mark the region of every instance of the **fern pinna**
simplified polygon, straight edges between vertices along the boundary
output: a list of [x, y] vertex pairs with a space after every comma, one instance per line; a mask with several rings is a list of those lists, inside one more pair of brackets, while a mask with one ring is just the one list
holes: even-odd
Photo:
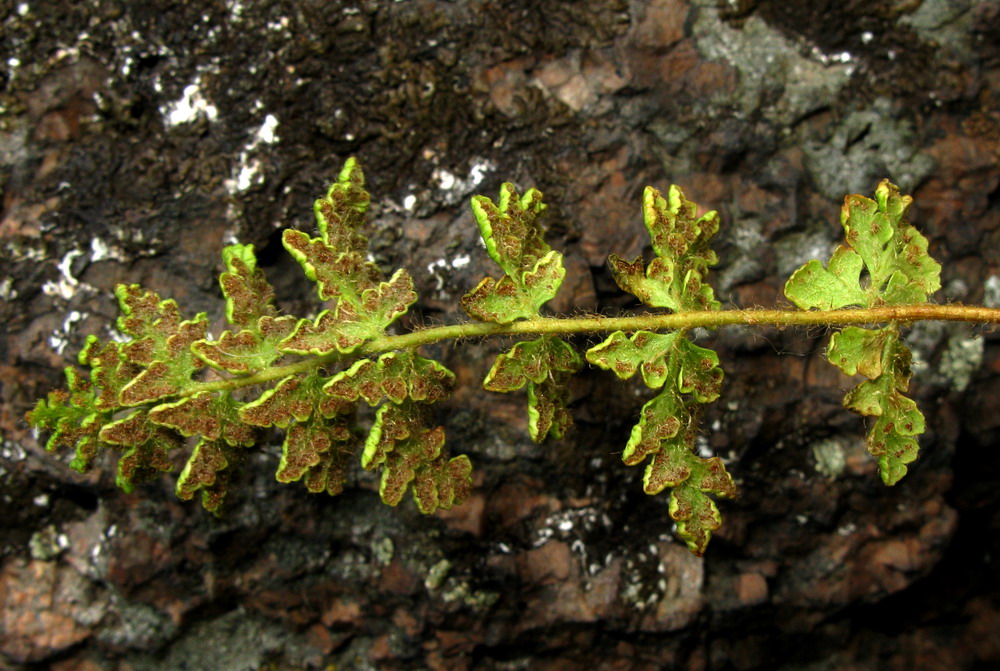
[[[172, 468], [173, 454], [197, 438], [176, 483], [177, 496], [188, 500], [200, 491], [204, 508], [218, 513], [237, 470], [265, 427], [285, 430], [276, 479], [303, 482], [309, 491], [338, 494], [357, 454], [364, 469], [381, 471], [380, 496], [395, 506], [409, 489], [420, 511], [428, 513], [460, 503], [472, 492], [471, 465], [466, 455], [448, 456], [444, 427], [433, 425], [433, 405], [449, 398], [456, 377], [443, 364], [418, 354], [418, 346], [453, 338], [490, 335], [528, 335], [499, 356], [485, 376], [484, 388], [498, 393], [526, 389], [529, 434], [534, 441], [563, 437], [571, 428], [567, 381], [588, 362], [625, 379], [637, 374], [657, 394], [643, 406], [621, 453], [626, 465], [646, 463], [642, 486], [649, 495], [669, 489], [669, 514], [692, 553], [701, 556], [722, 520], [715, 499], [735, 497], [737, 487], [721, 458], [700, 456], [695, 446], [702, 409], [720, 396], [724, 376], [717, 353], [695, 343], [693, 328], [735, 324], [821, 324], [844, 327], [832, 335], [826, 357], [847, 375], [867, 378], [845, 396], [844, 406], [871, 418], [867, 444], [887, 485], [896, 484], [917, 454], [916, 437], [924, 431], [924, 416], [906, 395], [910, 374], [910, 353], [900, 337], [900, 323], [921, 319], [1000, 322], [1000, 310], [925, 304], [939, 283], [940, 266], [927, 254], [927, 240], [907, 222], [910, 199], [884, 180], [872, 199], [855, 195], [846, 198], [841, 215], [846, 240], [826, 265], [810, 260], [790, 277], [784, 293], [800, 310], [722, 310], [706, 277], [717, 259], [709, 245], [720, 224], [715, 211], [700, 214], [679, 188], [644, 190], [642, 212], [654, 255], [650, 261], [609, 257], [612, 275], [620, 287], [657, 312], [627, 317], [545, 317], [540, 308], [555, 296], [565, 275], [562, 255], [547, 245], [541, 223], [546, 207], [535, 188], [522, 193], [503, 183], [497, 203], [481, 195], [472, 198], [472, 209], [488, 254], [504, 275], [485, 278], [462, 298], [461, 305], [473, 321], [392, 335], [387, 329], [417, 301], [412, 277], [402, 268], [387, 278], [369, 258], [363, 228], [370, 199], [359, 164], [350, 158], [326, 195], [315, 203], [318, 237], [287, 229], [282, 240], [328, 306], [312, 320], [280, 314], [251, 246], [235, 244], [222, 250], [226, 269], [220, 279], [230, 329], [211, 338], [205, 313], [184, 320], [176, 303], [133, 285], [118, 286], [120, 339], [103, 342], [91, 335], [78, 359], [90, 372], [66, 368], [67, 388], [52, 392], [26, 415], [31, 426], [50, 432], [47, 448], [74, 447], [73, 468], [84, 472], [105, 448], [119, 449], [116, 481], [125, 491]], [[563, 334], [611, 333], [582, 355]], [[362, 440], [355, 416], [360, 403], [377, 408], [371, 428]]]

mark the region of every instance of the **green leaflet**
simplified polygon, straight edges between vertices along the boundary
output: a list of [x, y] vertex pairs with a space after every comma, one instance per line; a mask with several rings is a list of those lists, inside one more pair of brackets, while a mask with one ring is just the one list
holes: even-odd
[[248, 426], [238, 415], [239, 404], [228, 394], [212, 394], [206, 392], [174, 402], [160, 404], [149, 410], [149, 419], [157, 425], [173, 429], [185, 437], [200, 436], [211, 441], [222, 441], [231, 446], [251, 446], [256, 442], [257, 436], [253, 426]]
[[[461, 299], [463, 308], [471, 317], [481, 321], [504, 324], [538, 317], [541, 306], [556, 295], [565, 275], [561, 254], [551, 249], [545, 241], [539, 219], [546, 209], [539, 191], [531, 188], [521, 197], [510, 183], [503, 183], [497, 205], [483, 195], [472, 198], [472, 209], [489, 255], [506, 274], [498, 280], [487, 277]], [[549, 436], [561, 439], [572, 425], [572, 418], [566, 407], [569, 401], [568, 383], [570, 376], [582, 366], [582, 360], [568, 343], [553, 336], [543, 336], [538, 339], [515, 344], [510, 351], [499, 356], [484, 381], [484, 388], [491, 391], [508, 392], [527, 387], [529, 433], [533, 441], [540, 442]]]
[[[903, 348], [896, 335], [885, 329], [872, 330], [851, 326], [833, 334], [827, 349], [827, 359], [849, 377], [860, 374], [871, 379], [881, 376], [883, 372], [883, 361], [886, 357], [886, 346]], [[899, 351], [893, 351], [888, 358], [887, 364], [894, 366], [894, 355]], [[888, 342], [891, 337], [892, 343]]]
[[482, 384], [486, 390], [497, 392], [509, 392], [517, 390], [527, 385], [529, 430], [533, 442], [541, 442], [549, 435], [560, 439], [572, 425], [572, 419], [566, 408], [569, 398], [567, 390], [569, 377], [582, 367], [582, 360], [571, 345], [554, 336], [543, 336], [535, 340], [518, 342], [508, 352], [500, 354]]
[[[812, 260], [794, 272], [786, 284], [785, 296], [801, 309], [831, 309], [850, 306], [875, 307], [881, 305], [917, 304], [926, 302], [928, 296], [940, 288], [940, 265], [928, 255], [928, 241], [907, 221], [907, 212], [913, 198], [900, 195], [898, 188], [884, 179], [875, 190], [875, 201], [859, 195], [851, 195], [845, 198], [840, 217], [848, 247], [839, 246], [825, 269], [819, 261]], [[867, 271], [866, 282], [862, 277], [862, 270]]]
[[532, 268], [519, 275], [518, 279], [506, 275], [498, 281], [488, 277], [483, 279], [472, 291], [463, 296], [462, 305], [467, 314], [481, 321], [496, 323], [509, 323], [519, 319], [526, 319], [536, 316], [542, 305], [555, 296], [565, 274], [560, 253], [551, 250], [546, 256], [538, 260]]
[[709, 248], [709, 242], [718, 230], [718, 214], [712, 210], [698, 218], [696, 204], [688, 200], [678, 186], [671, 185], [666, 199], [654, 187], [646, 187], [643, 197], [643, 217], [656, 257], [645, 269], [643, 259], [639, 257], [629, 262], [613, 254], [608, 257], [612, 273], [619, 286], [650, 306], [668, 308], [676, 312], [692, 310], [719, 310], [720, 306], [710, 285], [705, 282], [709, 267], [717, 263], [716, 253]]
[[226, 301], [226, 317], [229, 324], [246, 328], [253, 326], [259, 318], [264, 316], [273, 317], [278, 313], [273, 303], [274, 291], [261, 270], [257, 268], [257, 261], [252, 245], [235, 244], [225, 247], [222, 252], [223, 261], [228, 271], [221, 274], [219, 283]]
[[274, 291], [256, 264], [256, 259], [252, 246], [236, 244], [225, 247], [222, 253], [227, 269], [220, 277], [220, 285], [226, 301], [226, 321], [240, 329], [237, 333], [226, 329], [217, 340], [201, 339], [192, 344], [192, 351], [201, 361], [218, 370], [238, 374], [249, 374], [265, 369], [283, 355], [279, 343], [290, 335], [299, 320], [291, 316], [279, 316], [273, 303]]
[[[641, 408], [639, 421], [633, 428], [621, 458], [628, 465], [635, 465], [651, 457], [644, 474], [644, 491], [651, 495], [671, 487], [669, 514], [677, 523], [678, 532], [693, 553], [702, 556], [713, 533], [721, 524], [721, 517], [713, 500], [706, 493], [730, 498], [736, 494], [734, 482], [719, 458], [703, 458], [694, 453], [700, 405], [718, 399], [723, 375], [716, 352], [691, 343], [683, 330], [662, 334], [639, 330], [630, 337], [618, 330], [586, 353], [587, 361], [626, 379], [640, 371], [646, 386], [661, 391]], [[630, 262], [612, 254], [609, 258], [612, 273], [619, 286], [650, 306], [667, 308], [675, 312], [720, 310], [721, 306], [705, 279], [709, 268], [718, 262], [708, 243], [718, 230], [718, 215], [713, 211], [697, 217], [697, 205], [687, 199], [679, 187], [671, 186], [665, 199], [658, 190], [647, 186], [643, 198], [643, 219], [656, 257], [646, 266], [641, 256]]]
[[685, 542], [691, 552], [697, 556], [703, 556], [713, 532], [721, 526], [722, 518], [714, 501], [705, 494], [710, 493], [727, 498], [735, 498], [736, 489], [731, 477], [718, 457], [705, 461], [703, 469], [672, 489], [668, 507], [669, 514], [677, 524], [677, 533]]
[[120, 347], [121, 356], [130, 363], [145, 368], [120, 389], [119, 400], [122, 406], [135, 406], [174, 395], [190, 383], [192, 375], [201, 365], [190, 350], [193, 342], [204, 338], [207, 328], [207, 316], [203, 313], [198, 314], [193, 321], [181, 321], [176, 303], [172, 300], [161, 300], [155, 292], [144, 290], [137, 285], [119, 285], [115, 290], [122, 314], [118, 319], [119, 330], [132, 339]]
[[103, 426], [110, 420], [112, 413], [99, 410], [94, 386], [74, 368], [68, 366], [64, 369], [67, 382], [67, 390], [58, 389], [49, 393], [46, 399], [37, 400], [35, 407], [25, 416], [29, 425], [52, 433], [46, 444], [46, 450], [53, 451], [61, 447], [69, 447], [76, 451], [70, 466], [81, 473], [88, 470], [102, 446], [98, 437]]
[[[671, 382], [664, 386], [659, 396], [647, 403], [640, 415], [640, 423], [636, 425], [623, 454], [626, 463], [633, 463], [631, 455], [642, 446], [655, 448], [656, 442], [673, 436], [677, 428], [670, 432], [671, 419], [676, 419], [682, 425], [694, 418], [688, 410], [692, 405], [712, 402], [718, 398], [723, 375], [715, 352], [695, 345], [683, 336], [677, 340], [675, 348], [667, 357], [667, 378]], [[642, 449], [641, 454], [649, 454], [649, 449]]]
[[334, 309], [322, 311], [315, 320], [300, 319], [292, 333], [280, 341], [279, 348], [284, 353], [305, 355], [348, 354], [365, 342], [383, 335], [386, 328], [407, 310], [417, 299], [412, 278], [404, 269], [397, 270], [388, 281], [383, 281], [381, 270], [367, 258], [367, 239], [356, 230], [364, 224], [370, 198], [364, 187], [364, 176], [356, 160], [351, 157], [345, 164], [336, 183], [331, 186], [325, 198], [318, 199], [314, 206], [320, 237], [315, 238], [296, 230], [285, 230], [281, 239], [287, 251], [299, 262], [308, 278], [316, 282], [319, 300], [336, 301]]
[[845, 396], [844, 406], [860, 414], [877, 418], [870, 429], [866, 443], [868, 450], [878, 461], [881, 478], [886, 485], [894, 485], [907, 473], [907, 465], [917, 458], [918, 446], [915, 437], [924, 432], [924, 417], [913, 401], [903, 395], [909, 386], [911, 356], [908, 348], [900, 341], [898, 327], [887, 326], [877, 330], [848, 327], [832, 336], [827, 352], [828, 360], [848, 375], [861, 374], [868, 378]]
[[289, 336], [297, 324], [296, 318], [287, 315], [280, 317], [261, 316], [253, 328], [243, 329], [238, 332], [224, 331], [217, 340], [202, 339], [192, 344], [192, 351], [201, 361], [218, 370], [235, 374], [250, 374], [266, 369], [284, 354], [279, 344]]
[[349, 157], [345, 162], [336, 181], [329, 188], [325, 197], [316, 200], [314, 204], [314, 212], [318, 230], [324, 243], [337, 250], [364, 254], [367, 250], [368, 240], [358, 231], [366, 222], [366, 215], [370, 201], [361, 167], [355, 157]]
[[[876, 188], [874, 200], [858, 195], [846, 196], [840, 217], [847, 245], [838, 246], [825, 269], [819, 261], [811, 260], [792, 274], [785, 287], [785, 296], [801, 309], [834, 309], [852, 306], [872, 307], [926, 303], [929, 295], [940, 288], [940, 265], [928, 255], [928, 241], [906, 219], [913, 198], [901, 195], [895, 185], [884, 179]], [[866, 448], [878, 459], [880, 474], [886, 485], [893, 485], [901, 479], [918, 453], [916, 437], [924, 431], [924, 417], [912, 400], [904, 396], [909, 384], [911, 352], [900, 340], [898, 326], [890, 325], [877, 329], [847, 327], [832, 335], [827, 352], [828, 360], [848, 375], [862, 375], [869, 379], [845, 395], [844, 406], [860, 414], [877, 418], [868, 435]]]
[[835, 250], [827, 267], [823, 267], [822, 263], [814, 259], [795, 271], [785, 286], [785, 295], [800, 309], [820, 308], [825, 310], [841, 308], [854, 305], [867, 305], [869, 298], [867, 292], [861, 285], [861, 275], [863, 268], [863, 260], [858, 254], [841, 245]]
[[224, 442], [206, 440], [202, 439], [197, 443], [179, 476], [176, 484], [175, 493], [181, 500], [189, 500], [200, 490], [202, 504], [205, 509], [215, 514], [220, 514], [235, 468], [235, 464], [243, 461], [242, 454]]
[[718, 357], [714, 351], [694, 345], [682, 332], [659, 334], [646, 331], [637, 331], [630, 338], [620, 331], [611, 334], [607, 339], [587, 352], [588, 361], [606, 370], [611, 370], [621, 379], [628, 379], [639, 369], [647, 386], [654, 389], [661, 388], [670, 376], [676, 376], [680, 391], [693, 393], [699, 403], [708, 403], [718, 398], [722, 375]]
[[485, 196], [475, 196], [472, 200], [472, 209], [488, 254], [506, 274], [499, 280], [487, 277], [462, 298], [462, 308], [472, 317], [480, 321], [504, 324], [517, 320], [536, 317], [541, 306], [555, 296], [565, 275], [561, 254], [551, 249], [543, 238], [543, 230], [538, 219], [546, 209], [539, 191], [530, 188], [522, 197], [518, 195], [512, 184], [505, 183], [501, 185], [498, 205]]
[[380, 496], [385, 503], [395, 506], [400, 502], [408, 486], [412, 489], [414, 499], [422, 513], [431, 513], [440, 508], [447, 509], [467, 498], [471, 490], [471, 464], [465, 454], [448, 459], [442, 452], [445, 440], [443, 427], [425, 428], [424, 411], [418, 404], [407, 402], [402, 404], [388, 403], [379, 407], [375, 422], [365, 443], [361, 463], [366, 470], [374, 470], [381, 466]]
[[539, 443], [549, 436], [558, 439], [564, 437], [573, 425], [572, 417], [567, 408], [570, 398], [568, 386], [570, 375], [565, 373], [555, 373], [551, 379], [543, 383], [528, 382], [527, 397], [527, 407], [529, 435], [535, 443]]
[[[412, 278], [405, 270], [399, 268], [388, 282], [381, 282], [361, 289], [362, 282], [350, 285], [352, 293], [332, 294], [340, 297], [334, 310], [323, 310], [315, 320], [301, 319], [292, 334], [280, 342], [281, 351], [289, 353], [322, 355], [337, 352], [349, 354], [366, 341], [383, 335], [386, 328], [409, 308], [417, 299]], [[321, 296], [324, 286], [321, 282]]]
[[354, 437], [345, 416], [332, 418], [314, 417], [307, 421], [298, 423], [289, 429], [282, 447], [282, 455], [276, 474], [277, 481], [285, 483], [302, 480], [309, 491], [315, 493], [326, 492], [332, 496], [342, 492], [349, 466], [349, 459], [354, 453]]
[[324, 392], [335, 398], [350, 402], [364, 399], [369, 405], [376, 406], [384, 397], [398, 404], [407, 399], [432, 403], [448, 398], [454, 385], [454, 374], [438, 362], [406, 351], [382, 354], [377, 361], [362, 359], [354, 363], [351, 368], [334, 375], [323, 387]]
[[365, 258], [364, 251], [346, 251], [332, 246], [322, 238], [313, 238], [301, 231], [289, 229], [283, 232], [282, 242], [288, 252], [300, 263], [307, 277], [317, 283], [317, 290], [320, 300], [331, 300], [342, 298], [356, 307], [361, 301], [361, 294], [364, 290], [377, 286], [381, 277], [381, 273], [376, 265]]
[[102, 344], [95, 335], [88, 335], [83, 349], [78, 353], [78, 360], [81, 365], [88, 365], [92, 368], [90, 377], [97, 394], [94, 404], [97, 409], [106, 410], [121, 408], [121, 393], [123, 388], [142, 371], [142, 368], [127, 360], [123, 351], [123, 344], [114, 341]]
[[603, 342], [587, 350], [587, 360], [625, 380], [641, 370], [646, 386], [662, 391], [643, 406], [638, 423], [634, 426], [622, 455], [624, 464], [635, 465], [652, 456], [644, 474], [644, 492], [653, 495], [668, 487], [672, 488], [669, 511], [678, 526], [678, 533], [696, 556], [703, 554], [714, 530], [721, 526], [721, 516], [709, 493], [728, 498], [736, 496], [735, 484], [718, 457], [702, 458], [694, 452], [700, 405], [718, 399], [723, 374], [715, 351], [695, 345], [680, 331], [664, 334], [640, 331], [629, 337], [620, 331], [612, 334]]
[[173, 432], [154, 423], [146, 410], [140, 409], [123, 418], [105, 425], [100, 431], [99, 438], [103, 443], [126, 448], [117, 465], [116, 484], [126, 492], [131, 493], [137, 484], [155, 478], [162, 472], [168, 472], [174, 469], [169, 457], [169, 453], [183, 446], [183, 441]]
[[176, 435], [156, 428], [144, 410], [111, 422], [115, 412], [131, 406], [139, 406], [174, 394], [190, 383], [192, 375], [200, 366], [190, 351], [190, 344], [205, 334], [207, 317], [200, 313], [194, 320], [183, 321], [174, 300], [161, 301], [158, 295], [134, 285], [118, 285], [116, 292], [122, 314], [118, 321], [119, 330], [130, 339], [124, 343], [112, 342], [102, 344], [95, 336], [89, 336], [78, 356], [79, 363], [92, 367], [89, 382], [74, 368], [66, 368], [68, 391], [51, 392], [47, 401], [40, 401], [26, 417], [32, 425], [54, 431], [46, 447], [73, 446], [77, 452], [70, 466], [82, 472], [87, 470], [102, 448], [113, 444], [127, 448], [119, 463], [118, 483], [129, 492], [136, 482], [151, 477], [157, 472], [171, 469], [164, 453], [178, 444]]
[[310, 374], [292, 375], [283, 379], [275, 386], [266, 390], [256, 399], [241, 406], [237, 412], [240, 420], [253, 426], [287, 428], [294, 422], [305, 422], [317, 412], [324, 417], [331, 418], [337, 415], [353, 413], [354, 405], [328, 395], [322, 389], [328, 380], [315, 372]]
[[471, 201], [471, 206], [489, 256], [502, 268], [507, 276], [515, 277], [531, 268], [552, 250], [543, 239], [543, 230], [538, 221], [539, 216], [548, 208], [542, 201], [542, 193], [532, 187], [520, 197], [511, 183], [503, 183], [500, 188], [499, 202], [495, 204], [486, 196], [474, 196]]

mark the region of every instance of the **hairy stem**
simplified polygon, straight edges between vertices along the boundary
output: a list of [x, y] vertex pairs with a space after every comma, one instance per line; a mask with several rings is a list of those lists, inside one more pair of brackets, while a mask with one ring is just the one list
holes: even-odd
[[645, 330], [657, 331], [738, 325], [764, 326], [837, 326], [867, 324], [902, 323], [921, 321], [959, 321], [977, 323], [1000, 324], [1000, 309], [959, 305], [937, 305], [919, 304], [860, 309], [822, 310], [807, 311], [768, 309], [701, 311], [619, 317], [538, 318], [503, 324], [471, 322], [446, 326], [419, 329], [406, 334], [385, 336], [369, 341], [350, 355], [335, 354], [305, 359], [287, 365], [270, 368], [253, 375], [195, 383], [177, 396], [192, 396], [199, 393], [226, 390], [261, 384], [318, 368], [341, 359], [353, 359], [360, 355], [372, 355], [400, 349], [410, 349], [443, 341], [477, 337], [528, 334], [563, 334]]

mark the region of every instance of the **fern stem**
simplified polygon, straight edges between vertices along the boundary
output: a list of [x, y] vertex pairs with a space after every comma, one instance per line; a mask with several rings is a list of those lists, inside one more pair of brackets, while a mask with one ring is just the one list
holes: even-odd
[[264, 370], [252, 375], [195, 383], [177, 395], [185, 397], [205, 392], [212, 392], [261, 384], [299, 373], [307, 372], [342, 359], [406, 349], [457, 339], [525, 334], [569, 334], [645, 330], [649, 331], [686, 330], [699, 327], [712, 328], [736, 325], [761, 326], [834, 326], [895, 323], [899, 324], [920, 321], [958, 321], [978, 323], [1000, 324], [1000, 309], [955, 304], [947, 305], [917, 304], [858, 309], [818, 310], [808, 311], [768, 309], [701, 311], [616, 317], [599, 316], [564, 318], [559, 317], [522, 320], [507, 324], [473, 322], [420, 329], [401, 335], [388, 335], [369, 341], [350, 355], [335, 354], [310, 358]]

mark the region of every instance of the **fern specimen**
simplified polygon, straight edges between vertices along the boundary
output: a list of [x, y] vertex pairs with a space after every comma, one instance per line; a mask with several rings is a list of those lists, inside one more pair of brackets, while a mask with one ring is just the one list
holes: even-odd
[[[826, 269], [815, 259], [795, 271], [785, 286], [785, 295], [800, 309], [828, 309], [854, 305], [872, 307], [926, 303], [928, 296], [940, 288], [940, 265], [928, 255], [928, 241], [907, 221], [906, 215], [912, 199], [886, 180], [877, 186], [874, 200], [857, 195], [847, 196], [841, 215], [847, 245], [837, 247]], [[909, 386], [911, 354], [900, 338], [898, 321], [878, 329], [846, 328], [832, 335], [827, 352], [827, 359], [849, 376], [861, 375], [868, 378], [845, 396], [844, 406], [862, 415], [877, 417], [870, 430], [867, 442], [868, 451], [878, 459], [881, 476], [886, 485], [893, 485], [907, 473], [907, 465], [917, 457], [916, 436], [924, 432], [924, 417], [913, 401], [903, 395]]]
[[[638, 330], [630, 337], [620, 330], [587, 352], [587, 360], [625, 379], [641, 369], [645, 385], [662, 391], [644, 406], [621, 458], [628, 465], [638, 464], [651, 455], [643, 480], [646, 493], [655, 494], [670, 486], [669, 512], [688, 547], [697, 554], [703, 553], [713, 531], [721, 525], [721, 516], [709, 493], [732, 498], [736, 493], [735, 483], [719, 457], [701, 458], [694, 448], [701, 405], [718, 399], [723, 375], [716, 352], [694, 345], [683, 328], [666, 334]], [[642, 257], [628, 263], [615, 255], [610, 256], [611, 269], [618, 285], [652, 307], [668, 308], [676, 312], [717, 311], [721, 308], [705, 278], [709, 267], [718, 261], [708, 243], [718, 230], [718, 217], [715, 210], [697, 218], [697, 206], [686, 199], [680, 188], [672, 186], [666, 199], [655, 189], [647, 186], [643, 199], [643, 217], [656, 256], [645, 269]]]
[[[380, 496], [395, 506], [409, 487], [423, 513], [449, 507], [469, 495], [471, 464], [466, 456], [447, 457], [442, 427], [429, 427], [427, 406], [448, 397], [455, 377], [447, 368], [410, 350], [386, 353], [377, 359], [350, 357], [366, 342], [385, 335], [385, 330], [417, 300], [411, 276], [401, 268], [386, 280], [375, 264], [367, 260], [367, 240], [360, 232], [369, 203], [360, 166], [350, 158], [325, 197], [315, 202], [318, 237], [286, 229], [282, 243], [316, 284], [319, 298], [334, 304], [312, 320], [277, 315], [272, 289], [258, 268], [250, 245], [232, 245], [222, 252], [227, 269], [220, 279], [231, 327], [216, 339], [206, 339], [206, 315], [182, 322], [176, 305], [136, 286], [119, 286], [116, 292], [123, 315], [117, 325], [129, 341], [101, 344], [92, 335], [78, 360], [92, 369], [89, 378], [68, 367], [69, 391], [54, 391], [27, 416], [31, 425], [53, 431], [46, 448], [76, 447], [73, 467], [85, 471], [102, 448], [118, 446], [126, 450], [118, 462], [117, 484], [129, 492], [140, 481], [172, 468], [169, 453], [183, 446], [183, 437], [200, 437], [177, 481], [177, 496], [187, 500], [200, 490], [204, 507], [215, 512], [220, 508], [236, 465], [264, 427], [286, 429], [277, 476], [281, 482], [302, 481], [311, 492], [340, 493], [351, 457], [359, 449], [352, 418], [359, 400], [380, 408], [362, 450], [362, 465], [369, 470], [382, 469]], [[192, 374], [206, 366], [234, 376], [222, 382], [192, 384]], [[307, 355], [299, 365], [272, 366], [287, 355]]]
[[[280, 314], [250, 245], [231, 245], [222, 252], [226, 268], [220, 279], [230, 329], [209, 337], [205, 314], [184, 320], [176, 303], [133, 285], [118, 286], [120, 340], [102, 342], [90, 335], [78, 359], [90, 372], [66, 368], [67, 389], [53, 391], [27, 414], [28, 424], [51, 433], [46, 449], [75, 448], [72, 467], [84, 472], [104, 449], [119, 449], [116, 482], [127, 491], [171, 468], [188, 437], [197, 439], [176, 482], [177, 496], [188, 500], [200, 491], [204, 508], [218, 513], [237, 470], [265, 427], [285, 430], [276, 478], [282, 482], [301, 481], [311, 492], [339, 493], [357, 453], [364, 469], [381, 471], [380, 496], [396, 506], [408, 490], [425, 514], [460, 503], [472, 491], [470, 460], [446, 453], [444, 429], [433, 422], [433, 405], [449, 397], [456, 376], [439, 362], [420, 356], [418, 347], [445, 339], [489, 335], [531, 335], [497, 357], [483, 384], [495, 393], [527, 389], [529, 434], [534, 441], [563, 437], [571, 427], [567, 382], [587, 361], [624, 379], [638, 374], [658, 394], [645, 404], [621, 454], [626, 465], [647, 462], [643, 483], [649, 495], [670, 488], [669, 513], [692, 553], [702, 555], [722, 519], [713, 497], [734, 497], [735, 483], [719, 457], [701, 457], [694, 448], [702, 408], [719, 397], [724, 373], [716, 353], [693, 342], [691, 329], [739, 324], [820, 324], [845, 327], [832, 336], [826, 357], [846, 374], [868, 378], [845, 396], [845, 407], [873, 419], [867, 441], [886, 485], [896, 484], [915, 457], [925, 420], [907, 392], [910, 354], [900, 337], [900, 323], [923, 319], [999, 322], [1000, 310], [925, 304], [939, 285], [940, 266], [927, 254], [927, 242], [905, 218], [911, 199], [883, 180], [872, 199], [849, 195], [841, 214], [846, 240], [826, 265], [811, 260], [790, 277], [784, 293], [800, 310], [722, 310], [706, 277], [717, 260], [709, 245], [719, 226], [716, 212], [701, 215], [679, 188], [645, 190], [641, 207], [655, 258], [608, 259], [617, 284], [649, 307], [670, 311], [629, 317], [542, 317], [541, 307], [556, 295], [565, 274], [561, 254], [547, 245], [541, 223], [546, 207], [535, 188], [520, 195], [511, 184], [502, 185], [498, 202], [476, 195], [471, 206], [488, 253], [504, 275], [485, 278], [462, 298], [462, 308], [474, 321], [392, 335], [387, 329], [417, 301], [412, 277], [402, 268], [387, 278], [368, 258], [363, 228], [370, 200], [358, 162], [349, 158], [329, 192], [315, 203], [318, 237], [287, 229], [281, 240], [330, 307], [311, 320]], [[609, 332], [610, 336], [581, 355], [561, 334]], [[363, 438], [354, 417], [361, 402], [377, 408], [368, 436]], [[200, 379], [205, 368], [214, 369], [213, 379]]]

